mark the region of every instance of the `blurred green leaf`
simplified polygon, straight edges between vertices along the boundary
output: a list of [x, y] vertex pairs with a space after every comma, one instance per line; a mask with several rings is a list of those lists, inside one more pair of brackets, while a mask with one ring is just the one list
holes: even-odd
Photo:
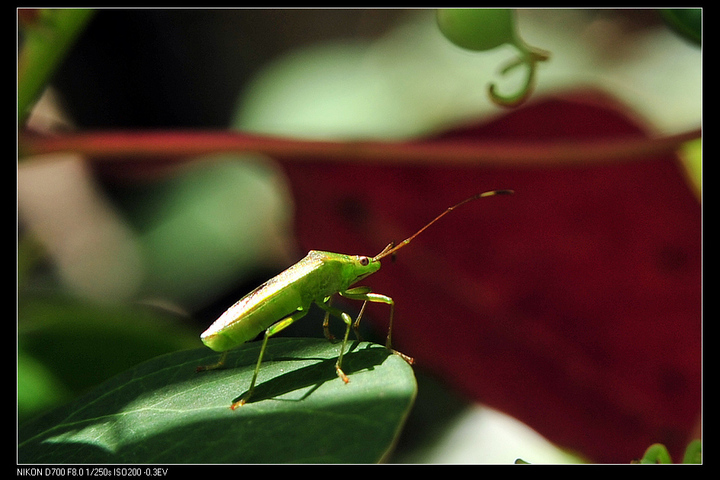
[[50, 406], [62, 404], [72, 398], [71, 394], [61, 381], [40, 362], [19, 349], [17, 361], [17, 397], [18, 420], [22, 421], [29, 418], [37, 412]]
[[392, 448], [416, 395], [416, 385], [412, 368], [403, 360], [377, 344], [355, 342], [344, 358], [343, 367], [351, 382], [345, 385], [336, 375], [334, 365], [340, 344], [320, 339], [280, 338], [269, 342], [254, 396], [249, 403], [233, 411], [229, 407], [248, 387], [260, 347], [259, 342], [248, 343], [232, 351], [228, 357], [226, 369], [196, 373], [197, 366], [216, 362], [217, 354], [207, 349], [181, 351], [158, 357], [120, 374], [84, 397], [22, 426], [19, 432], [18, 459], [24, 463], [320, 463], [366, 463], [381, 461]]
[[206, 158], [198, 157], [196, 163], [161, 180], [126, 187], [123, 196], [123, 208], [139, 233], [138, 239], [146, 258], [144, 294], [148, 296], [164, 298], [190, 309], [203, 305], [217, 298], [217, 294], [236, 282], [245, 280], [260, 268], [280, 262], [288, 250], [286, 242], [290, 228], [291, 204], [281, 172], [276, 167], [253, 156], [217, 155]]
[[69, 9], [40, 9], [36, 19], [28, 24], [22, 25], [22, 48], [18, 57], [18, 124], [22, 126], [34, 103], [39, 97], [53, 74], [78, 36], [94, 14], [94, 10], [67, 8]]
[[[200, 342], [196, 332], [175, 322], [176, 318], [149, 308], [120, 305], [99, 305], [59, 295], [40, 296], [23, 293], [18, 300], [18, 414], [21, 422], [39, 409], [57, 405], [61, 398], [67, 400], [85, 392], [89, 388], [131, 367], [161, 354], [198, 346]], [[47, 390], [54, 392], [50, 396]]]
[[678, 33], [684, 37], [692, 41], [698, 45], [701, 45], [702, 37], [702, 9], [698, 8], [682, 8], [680, 9], [664, 9], [660, 10], [662, 16], [666, 23]]
[[700, 439], [695, 439], [689, 443], [684, 455], [683, 460], [684, 464], [702, 464], [702, 443]]
[[688, 178], [696, 192], [697, 192], [700, 197], [702, 193], [702, 139], [698, 139], [694, 141], [686, 143], [680, 150], [680, 158], [683, 164]]
[[[669, 464], [673, 463], [667, 448], [662, 443], [656, 443], [648, 447], [642, 458], [632, 463], [647, 464]], [[684, 454], [682, 464], [698, 464], [702, 463], [702, 458], [701, 453], [702, 447], [702, 443], [700, 439], [695, 439], [689, 443]]]
[[670, 456], [666, 447], [662, 444], [657, 443], [648, 447], [644, 455], [639, 461], [638, 463], [643, 464], [668, 464], [672, 463]]

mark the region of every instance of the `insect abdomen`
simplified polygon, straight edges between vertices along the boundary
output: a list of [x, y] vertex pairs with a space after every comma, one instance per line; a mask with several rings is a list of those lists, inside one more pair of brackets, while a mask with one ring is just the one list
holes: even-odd
[[299, 296], [294, 293], [293, 289], [286, 289], [279, 295], [266, 297], [262, 288], [258, 288], [244, 297], [226, 311], [201, 335], [201, 339], [205, 345], [216, 351], [222, 352], [246, 342], [252, 340], [272, 324], [302, 307]]
[[224, 313], [200, 336], [205, 345], [216, 351], [222, 352], [251, 340], [276, 322], [300, 310], [307, 310], [313, 302], [321, 301], [326, 297], [338, 292], [341, 288], [345, 288], [338, 279], [342, 277], [341, 270], [344, 261], [337, 258], [347, 256], [325, 252], [310, 251], [306, 257], [285, 271], [261, 285], [234, 304]]

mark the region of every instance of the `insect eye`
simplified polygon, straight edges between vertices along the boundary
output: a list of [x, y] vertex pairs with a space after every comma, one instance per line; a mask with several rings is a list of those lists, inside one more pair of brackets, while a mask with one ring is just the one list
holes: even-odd
[[370, 262], [368, 257], [362, 256], [360, 257], [359, 258], [359, 263], [363, 266], [367, 266], [369, 263]]

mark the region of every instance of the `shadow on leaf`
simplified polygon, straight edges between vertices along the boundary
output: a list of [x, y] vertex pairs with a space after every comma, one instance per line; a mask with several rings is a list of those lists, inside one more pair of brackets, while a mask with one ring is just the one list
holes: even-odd
[[[325, 382], [338, 379], [335, 368], [336, 358], [304, 358], [304, 360], [318, 360], [314, 364], [292, 370], [256, 385], [252, 397], [247, 401], [246, 405], [273, 398], [284, 401], [302, 401], [314, 392]], [[374, 347], [370, 343], [360, 350], [356, 350], [361, 342], [355, 341], [344, 356], [343, 361], [343, 370], [350, 378], [351, 385], [353, 373], [367, 370], [372, 371], [376, 366], [380, 365], [393, 353], [386, 349]], [[276, 398], [293, 391], [303, 389], [307, 387], [312, 387], [299, 398], [291, 399]], [[277, 362], [291, 362], [299, 359], [296, 357], [276, 357], [271, 360]], [[248, 392], [246, 391], [232, 400], [235, 402]]]
[[[405, 362], [380, 345], [354, 342], [344, 357], [343, 368], [350, 378], [348, 386], [336, 378], [335, 369], [337, 346], [324, 340], [287, 338], [270, 342], [261, 371], [262, 382], [256, 386], [254, 404], [230, 411], [231, 398], [239, 389], [248, 387], [259, 349], [257, 345], [249, 344], [234, 350], [229, 357], [229, 368], [197, 374], [194, 367], [212, 358], [212, 353], [204, 349], [177, 352], [159, 357], [139, 365], [106, 382], [85, 396], [22, 425], [18, 433], [18, 458], [21, 463], [218, 463], [228, 462], [275, 463], [375, 462], [380, 460], [394, 443], [414, 400], [417, 388], [412, 370]], [[345, 442], [351, 432], [354, 442]], [[281, 453], [277, 450], [278, 441], [282, 441]], [[263, 399], [278, 400], [263, 403]]]

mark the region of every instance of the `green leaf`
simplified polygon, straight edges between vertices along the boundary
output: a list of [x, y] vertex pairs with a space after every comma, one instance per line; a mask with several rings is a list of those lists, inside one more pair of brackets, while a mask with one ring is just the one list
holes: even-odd
[[647, 448], [647, 449], [639, 463], [644, 464], [671, 464], [672, 462], [669, 453], [667, 449], [664, 445], [659, 443], [656, 443]]
[[248, 343], [230, 352], [224, 369], [196, 373], [196, 367], [217, 362], [217, 354], [206, 348], [172, 353], [152, 359], [109, 380], [87, 395], [22, 426], [19, 431], [18, 459], [22, 463], [363, 463], [381, 461], [390, 451], [413, 403], [417, 388], [412, 369], [405, 361], [382, 346], [354, 341], [343, 359], [343, 369], [351, 379], [347, 385], [337, 377], [334, 366], [340, 345], [321, 339], [279, 338], [269, 342], [254, 394], [249, 403], [233, 411], [229, 406], [247, 390], [260, 347], [259, 342]]
[[698, 8], [682, 8], [680, 9], [661, 9], [660, 13], [665, 22], [679, 34], [700, 46], [702, 41], [702, 9]]
[[687, 143], [682, 146], [679, 152], [680, 158], [685, 169], [686, 175], [691, 184], [698, 195], [702, 199], [702, 139], [698, 139]]
[[686, 449], [683, 459], [684, 464], [702, 464], [702, 444], [700, 439], [695, 439], [689, 443]]
[[34, 103], [40, 95], [54, 72], [86, 25], [91, 19], [94, 14], [94, 10], [67, 8], [69, 9], [41, 9], [38, 20], [30, 25], [25, 25], [22, 29], [23, 37], [21, 50], [18, 55], [18, 87], [17, 91], [18, 107], [18, 125], [22, 127]]
[[18, 347], [17, 368], [17, 415], [20, 422], [32, 417], [38, 411], [52, 404], [64, 403], [72, 397], [63, 383], [56, 378], [43, 364], [25, 353], [22, 349]]
[[17, 338], [18, 370], [18, 421], [22, 423], [41, 412], [84, 394], [104, 381], [140, 363], [162, 354], [200, 346], [197, 332], [179, 322], [177, 317], [148, 307], [116, 304], [96, 304], [63, 295], [45, 294], [30, 294], [22, 290], [18, 293], [17, 312], [18, 327]]

